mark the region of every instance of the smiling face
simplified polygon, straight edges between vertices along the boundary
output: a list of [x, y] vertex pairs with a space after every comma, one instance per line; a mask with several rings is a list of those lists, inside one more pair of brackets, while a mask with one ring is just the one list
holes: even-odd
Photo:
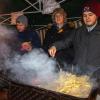
[[96, 14], [92, 13], [94, 12], [86, 11], [88, 12], [83, 12], [83, 20], [86, 26], [92, 26], [97, 22], [97, 18]]
[[62, 24], [60, 25], [64, 24], [64, 15], [59, 13], [58, 12], [55, 16], [55, 20], [56, 24]]

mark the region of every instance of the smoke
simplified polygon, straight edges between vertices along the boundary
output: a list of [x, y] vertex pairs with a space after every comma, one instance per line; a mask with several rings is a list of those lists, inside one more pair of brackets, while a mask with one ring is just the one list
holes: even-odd
[[10, 45], [12, 45], [13, 38], [14, 40], [15, 38], [14, 37], [15, 33], [14, 35], [15, 31], [13, 29], [13, 31], [9, 29], [9, 31], [6, 27], [0, 26], [0, 70], [4, 69], [5, 67], [5, 60], [9, 57], [11, 52]]
[[56, 74], [54, 73], [55, 69], [56, 63], [51, 59], [41, 50], [34, 49], [33, 51], [29, 53], [22, 56], [18, 55], [14, 55], [16, 56], [12, 59], [6, 61], [7, 69], [11, 71], [9, 71], [10, 74], [10, 78], [16, 81], [17, 80], [22, 83], [30, 85], [44, 84], [45, 82], [47, 83], [49, 82], [56, 77]]

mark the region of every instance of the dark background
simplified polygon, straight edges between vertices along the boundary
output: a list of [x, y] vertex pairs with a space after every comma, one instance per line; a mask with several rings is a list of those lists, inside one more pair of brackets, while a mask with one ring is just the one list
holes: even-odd
[[[68, 17], [80, 17], [81, 15], [82, 7], [85, 2], [90, 1], [92, 0], [66, 0], [65, 2], [61, 3], [61, 7], [65, 9], [65, 10], [68, 14]], [[30, 5], [26, 2], [24, 1], [26, 0], [0, 0], [0, 6], [2, 9], [0, 11], [3, 13], [10, 13], [16, 11], [20, 11]], [[41, 25], [46, 24], [47, 24], [51, 22], [51, 15], [44, 15], [40, 13], [36, 13], [38, 14], [26, 14], [26, 15], [29, 19], [29, 23], [31, 24], [35, 24], [39, 25], [43, 24]], [[37, 1], [38, 0], [28, 0], [32, 3], [33, 3]], [[31, 8], [26, 11], [31, 11], [33, 10], [32, 6]], [[60, 0], [55, 0], [58, 1], [62, 1]], [[100, 0], [96, 0], [99, 1], [100, 3]]]

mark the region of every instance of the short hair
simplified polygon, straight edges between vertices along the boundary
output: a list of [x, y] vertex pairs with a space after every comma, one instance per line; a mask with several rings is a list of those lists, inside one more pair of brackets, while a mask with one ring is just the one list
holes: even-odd
[[68, 21], [67, 20], [67, 14], [64, 10], [63, 8], [56, 8], [53, 12], [52, 16], [52, 20], [55, 24], [55, 15], [58, 14], [58, 13], [63, 15], [64, 17], [64, 22]]

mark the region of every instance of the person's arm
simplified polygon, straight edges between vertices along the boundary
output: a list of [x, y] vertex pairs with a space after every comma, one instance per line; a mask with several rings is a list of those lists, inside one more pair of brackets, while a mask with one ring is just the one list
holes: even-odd
[[69, 46], [70, 46], [70, 42], [71, 44], [74, 38], [75, 32], [73, 31], [71, 35], [69, 35], [71, 36], [67, 38], [66, 36], [66, 39], [63, 40], [58, 42], [53, 43], [51, 47], [50, 47], [48, 51], [51, 56], [54, 57], [55, 57], [55, 55], [57, 51], [65, 48]]
[[53, 43], [52, 46], [55, 46], [57, 50], [66, 49], [64, 48], [69, 47], [73, 40], [74, 36], [74, 32], [72, 32], [70, 36], [70, 37], [67, 38], [67, 36], [64, 40]]

